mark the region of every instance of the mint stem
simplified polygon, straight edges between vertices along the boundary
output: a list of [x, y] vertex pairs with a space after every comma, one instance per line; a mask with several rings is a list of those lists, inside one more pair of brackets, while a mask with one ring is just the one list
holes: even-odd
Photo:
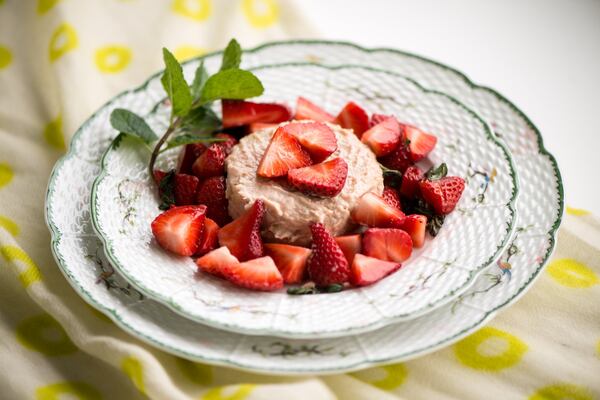
[[160, 138], [153, 150], [149, 163], [149, 176], [152, 178], [154, 175], [154, 166], [158, 156], [160, 154], [160, 150], [163, 145], [173, 132], [178, 128], [182, 121], [181, 117], [177, 117], [175, 121], [171, 123], [164, 135]]

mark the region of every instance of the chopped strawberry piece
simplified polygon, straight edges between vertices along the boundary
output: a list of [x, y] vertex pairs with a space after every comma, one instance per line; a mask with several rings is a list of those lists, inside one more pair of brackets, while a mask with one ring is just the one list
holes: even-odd
[[326, 197], [331, 197], [335, 196], [341, 192], [345, 184], [348, 172], [348, 165], [343, 159], [338, 157], [328, 161], [303, 168], [293, 169], [288, 172], [288, 183], [301, 192], [308, 195]]
[[208, 149], [200, 155], [193, 165], [192, 170], [194, 174], [201, 179], [216, 176], [224, 175], [224, 164], [226, 156], [225, 150], [220, 145], [215, 143], [208, 147]]
[[311, 223], [310, 228], [313, 240], [310, 255], [307, 262], [307, 269], [310, 279], [314, 281], [317, 286], [327, 286], [333, 284], [341, 284], [348, 281], [350, 272], [348, 262], [342, 250], [333, 237], [321, 223]]
[[370, 228], [364, 232], [362, 241], [363, 251], [365, 255], [386, 261], [392, 261], [400, 263], [409, 258], [412, 252], [412, 240], [409, 234], [400, 229], [390, 229]]
[[212, 177], [207, 179], [200, 184], [197, 192], [196, 201], [197, 204], [203, 204], [207, 206], [207, 210], [206, 215], [213, 220], [220, 226], [223, 226], [231, 221], [231, 218], [228, 213], [228, 201], [226, 197], [226, 181], [224, 177], [219, 176], [217, 177]]
[[425, 234], [427, 222], [427, 216], [417, 214], [407, 215], [401, 229], [408, 233], [411, 238], [413, 243], [413, 247], [417, 248], [421, 248], [424, 244]]
[[369, 117], [365, 110], [353, 102], [348, 102], [337, 116], [335, 122], [342, 127], [348, 129], [352, 129], [357, 137], [361, 138], [362, 134], [369, 128]]
[[299, 120], [312, 120], [320, 122], [333, 122], [336, 118], [315, 104], [303, 97], [297, 97], [296, 112], [294, 119]]
[[179, 206], [196, 204], [196, 195], [199, 183], [199, 180], [196, 176], [184, 174], [176, 174], [174, 178], [174, 192], [175, 204]]
[[168, 173], [164, 171], [156, 169], [153, 172], [153, 176], [156, 183], [159, 184], [162, 180]]
[[402, 172], [406, 171], [410, 166], [414, 165], [414, 161], [412, 160], [408, 146], [404, 139], [401, 139], [399, 144], [392, 152], [385, 156], [379, 159], [380, 163], [386, 167], [392, 169]]
[[352, 265], [350, 280], [353, 285], [358, 286], [366, 286], [374, 283], [380, 280], [401, 268], [401, 264], [393, 262], [385, 261], [370, 257], [361, 254], [357, 254]]
[[193, 143], [185, 145], [181, 151], [178, 159], [177, 168], [177, 173], [188, 174], [192, 174], [192, 167], [194, 163], [197, 159], [207, 148], [204, 144], [200, 143]]
[[239, 261], [230, 252], [227, 247], [224, 246], [209, 252], [195, 261], [201, 271], [220, 277], [225, 277], [231, 275], [231, 270], [239, 264]]
[[305, 122], [303, 123], [291, 123], [287, 124], [281, 128], [296, 138], [301, 145], [310, 155], [313, 162], [317, 163], [323, 161], [337, 150], [337, 140], [332, 129], [323, 123], [317, 122]]
[[381, 197], [372, 192], [368, 192], [361, 197], [351, 212], [352, 219], [357, 223], [373, 227], [379, 227], [384, 228], [388, 227], [393, 228], [397, 228], [401, 226], [404, 220], [405, 216], [403, 212], [397, 208], [391, 206]]
[[238, 286], [254, 290], [265, 291], [274, 291], [282, 288], [284, 282], [281, 274], [271, 257], [267, 256], [254, 259], [234, 265], [233, 268], [226, 271], [225, 278], [234, 284]]
[[299, 168], [311, 165], [312, 162], [308, 153], [304, 150], [296, 139], [282, 128], [278, 128], [275, 132], [262, 158], [258, 167], [257, 174], [262, 177], [270, 178], [283, 176], [287, 175], [289, 170], [295, 168]]
[[361, 137], [361, 141], [369, 146], [374, 153], [378, 157], [384, 156], [394, 151], [400, 142], [401, 138], [401, 127], [395, 117], [390, 117], [364, 132]]
[[252, 133], [266, 129], [274, 128], [278, 126], [278, 124], [272, 123], [253, 123], [249, 125], [249, 132]]
[[155, 218], [151, 225], [152, 231], [159, 245], [166, 250], [182, 256], [191, 256], [197, 251], [198, 243], [201, 233], [205, 217], [206, 206], [182, 206], [180, 207], [174, 207], [162, 213]]
[[306, 265], [308, 257], [311, 253], [309, 249], [302, 247], [284, 244], [264, 244], [266, 254], [273, 259], [283, 278], [285, 284], [293, 284], [300, 283], [304, 280], [306, 273]]
[[356, 254], [361, 252], [362, 245], [361, 242], [361, 235], [356, 234], [354, 235], [339, 236], [334, 238], [337, 243], [340, 247], [349, 265], [351, 265], [353, 261]]
[[401, 205], [400, 198], [397, 191], [393, 188], [385, 185], [384, 190], [382, 196], [386, 203], [393, 207], [397, 208], [397, 209], [401, 210]]
[[427, 154], [433, 150], [437, 142], [437, 137], [427, 133], [415, 127], [406, 124], [404, 130], [406, 139], [410, 141], [409, 145], [410, 155], [413, 162], [417, 162], [427, 156]]
[[222, 147], [226, 155], [229, 155], [234, 146], [238, 143], [237, 139], [233, 136], [229, 134], [225, 133], [219, 133], [215, 135], [215, 138], [224, 139], [225, 139], [225, 141], [215, 143]]
[[285, 105], [270, 103], [257, 103], [239, 100], [222, 100], [222, 122], [224, 128], [240, 126], [258, 122], [265, 123], [279, 123], [291, 119], [291, 114], [289, 109]]
[[431, 181], [427, 180], [420, 182], [420, 187], [421, 193], [425, 201], [433, 207], [437, 214], [447, 214], [453, 211], [461, 196], [465, 186], [465, 180], [459, 177], [451, 176], [449, 177], [444, 177], [438, 180]]
[[217, 223], [211, 219], [207, 217], [204, 222], [204, 224], [201, 235], [199, 241], [198, 248], [195, 254], [196, 256], [200, 256], [205, 254], [215, 249], [218, 245], [218, 233], [219, 227]]
[[388, 115], [373, 113], [375, 114], [372, 114], [369, 124], [370, 127], [372, 127], [382, 122], [388, 118], [392, 117]]
[[404, 172], [401, 183], [400, 188], [400, 193], [405, 197], [410, 198], [414, 198], [419, 192], [419, 186], [420, 182], [424, 179], [424, 174], [422, 170], [416, 166], [412, 166], [407, 168]]
[[243, 214], [232, 222], [226, 225], [219, 230], [218, 237], [220, 244], [228, 247], [232, 254], [237, 257], [240, 261], [244, 261], [263, 256], [264, 250], [262, 239], [260, 235], [260, 228], [265, 213], [265, 209], [263, 201], [259, 199]]

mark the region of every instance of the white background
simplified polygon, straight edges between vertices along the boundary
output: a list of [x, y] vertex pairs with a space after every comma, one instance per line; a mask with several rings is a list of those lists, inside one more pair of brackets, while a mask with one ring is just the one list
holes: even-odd
[[543, 134], [547, 149], [556, 156], [563, 176], [567, 205], [600, 213], [600, 0], [417, 0], [296, 0], [298, 5], [321, 34], [321, 38], [347, 40], [369, 47], [392, 47], [412, 52], [442, 62], [463, 72], [475, 82], [496, 89], [526, 113]]

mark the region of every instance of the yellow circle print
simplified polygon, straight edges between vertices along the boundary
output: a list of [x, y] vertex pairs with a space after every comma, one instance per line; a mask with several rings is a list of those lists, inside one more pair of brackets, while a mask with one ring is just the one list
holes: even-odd
[[48, 123], [44, 129], [43, 135], [47, 143], [53, 147], [60, 150], [65, 150], [66, 147], [64, 139], [64, 135], [62, 127], [62, 115], [59, 114], [57, 118]]
[[569, 207], [568, 205], [566, 208], [567, 215], [568, 214], [576, 216], [584, 216], [590, 214], [590, 212], [584, 209]]
[[174, 0], [172, 4], [172, 8], [173, 12], [194, 20], [199, 21], [204, 21], [210, 16], [212, 7], [210, 0]]
[[69, 24], [63, 22], [53, 33], [50, 41], [49, 50], [49, 57], [52, 63], [53, 62], [60, 58], [66, 53], [74, 49], [78, 46], [78, 40], [76, 30]]
[[599, 283], [599, 278], [589, 267], [573, 259], [557, 259], [550, 263], [547, 270], [551, 277], [560, 284], [572, 288], [588, 288]]
[[17, 340], [25, 347], [49, 356], [56, 356], [68, 354], [78, 351], [65, 332], [61, 325], [48, 314], [42, 314], [40, 315], [28, 318], [22, 321], [17, 325], [16, 332]]
[[61, 1], [59, 0], [38, 0], [37, 7], [37, 13], [40, 15], [47, 13], [50, 10], [58, 3]]
[[6, 216], [0, 215], [0, 227], [1, 227], [7, 230], [12, 236], [16, 236], [18, 235], [20, 230], [18, 225], [12, 220]]
[[206, 53], [206, 50], [203, 48], [185, 45], [179, 47], [175, 49], [173, 54], [179, 62], [182, 62], [195, 57], [200, 56]]
[[404, 364], [398, 363], [365, 370], [358, 372], [352, 373], [353, 376], [361, 380], [381, 389], [390, 391], [395, 389], [402, 385], [406, 379], [408, 371]]
[[96, 65], [101, 72], [108, 73], [116, 73], [126, 68], [130, 63], [132, 56], [131, 50], [127, 47], [115, 45], [110, 45], [98, 49], [95, 54], [95, 61]]
[[527, 399], [529, 400], [593, 400], [593, 395], [588, 389], [571, 384], [562, 383], [562, 384], [549, 385], [538, 390]]
[[143, 394], [145, 394], [145, 387], [142, 363], [134, 357], [128, 357], [122, 360], [121, 367], [122, 371], [129, 377], [137, 389]]
[[275, 23], [279, 17], [279, 8], [276, 0], [242, 0], [242, 8], [244, 13], [251, 25], [257, 28], [265, 28]]
[[485, 327], [457, 343], [454, 347], [455, 355], [462, 364], [475, 369], [486, 371], [498, 371], [512, 366], [518, 363], [528, 348], [526, 344], [514, 335], [492, 327]]
[[0, 163], [0, 188], [9, 184], [12, 180], [14, 174], [12, 169], [9, 164], [4, 163]]
[[12, 60], [12, 54], [9, 49], [3, 46], [0, 46], [0, 69], [6, 68], [7, 67], [11, 64]]
[[[51, 384], [46, 386], [40, 387], [36, 389], [36, 400], [59, 400], [65, 398], [81, 400], [102, 400], [102, 395], [98, 390], [92, 386], [84, 382], [67, 381]], [[69, 396], [61, 396], [63, 395], [71, 395]]]

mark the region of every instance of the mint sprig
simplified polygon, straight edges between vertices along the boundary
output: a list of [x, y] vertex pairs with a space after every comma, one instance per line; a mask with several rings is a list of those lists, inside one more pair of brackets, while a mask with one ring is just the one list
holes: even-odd
[[120, 108], [117, 108], [111, 113], [110, 120], [112, 126], [121, 133], [138, 136], [143, 141], [146, 143], [150, 143], [157, 140], [159, 138], [156, 134], [149, 126], [142, 117], [128, 110]]
[[161, 82], [172, 104], [172, 114], [178, 116], [183, 116], [188, 113], [192, 106], [192, 95], [189, 87], [184, 78], [182, 68], [181, 66], [174, 56], [165, 48], [163, 48], [163, 57], [165, 65], [165, 71], [161, 78]]
[[239, 69], [241, 62], [241, 57], [242, 51], [240, 46], [238, 42], [233, 38], [225, 49], [223, 53], [222, 62], [220, 70], [222, 71], [228, 69]]
[[227, 69], [218, 72], [207, 80], [202, 90], [201, 97], [201, 102], [206, 103], [221, 99], [244, 99], [261, 95], [264, 91], [264, 87], [258, 78], [251, 72], [239, 69]]

